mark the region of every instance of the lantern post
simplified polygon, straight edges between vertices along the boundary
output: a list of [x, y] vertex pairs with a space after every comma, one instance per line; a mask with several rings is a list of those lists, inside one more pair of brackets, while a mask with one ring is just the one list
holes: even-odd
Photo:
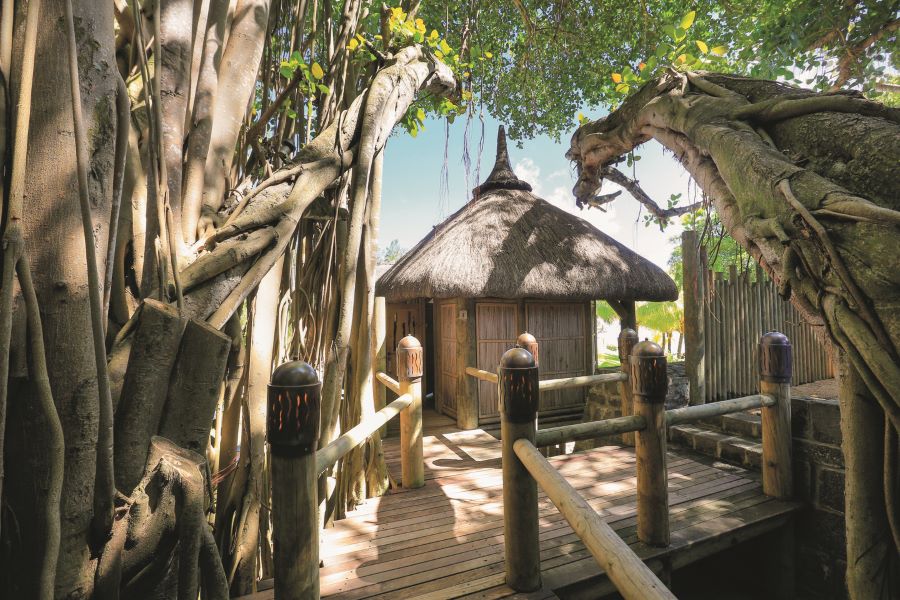
[[273, 373], [268, 389], [266, 430], [270, 451], [274, 557], [274, 591], [276, 600], [319, 599], [319, 551], [315, 455], [320, 431], [320, 410], [321, 384], [315, 369], [303, 361], [292, 361], [279, 366]]

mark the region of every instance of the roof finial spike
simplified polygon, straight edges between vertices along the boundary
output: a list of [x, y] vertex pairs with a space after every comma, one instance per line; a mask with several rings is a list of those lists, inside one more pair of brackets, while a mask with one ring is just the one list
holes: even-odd
[[477, 198], [491, 190], [521, 190], [530, 192], [532, 188], [528, 183], [521, 180], [515, 175], [510, 164], [506, 140], [505, 129], [502, 124], [498, 130], [496, 159], [494, 167], [487, 179], [479, 186], [473, 190], [473, 196]]
[[494, 171], [496, 171], [500, 168], [504, 168], [511, 171], [511, 169], [507, 147], [505, 129], [504, 125], [500, 125], [498, 130], [496, 155]]

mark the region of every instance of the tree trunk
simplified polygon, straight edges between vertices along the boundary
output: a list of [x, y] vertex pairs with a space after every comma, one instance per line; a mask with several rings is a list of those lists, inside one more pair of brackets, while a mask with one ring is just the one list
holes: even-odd
[[[727, 75], [669, 72], [642, 87], [609, 116], [581, 127], [574, 136], [568, 156], [579, 164], [579, 180], [574, 191], [580, 203], [589, 201], [600, 185], [604, 167], [652, 137], [670, 149], [708, 195], [730, 235], [762, 265], [784, 296], [789, 297], [811, 326], [824, 329], [825, 338], [844, 353], [849, 375], [842, 398], [848, 477], [847, 550], [859, 558], [867, 551], [886, 553], [878, 545], [886, 538], [887, 556], [896, 556], [900, 542], [894, 484], [897, 478], [896, 450], [871, 441], [885, 438], [885, 427], [876, 412], [891, 423], [888, 440], [900, 426], [900, 304], [897, 300], [900, 281], [895, 254], [884, 249], [900, 247], [900, 183], [895, 172], [900, 156], [900, 112], [849, 94], [820, 95], [779, 83]], [[848, 560], [848, 578], [854, 599], [868, 598], [873, 589], [890, 590], [889, 568], [876, 569], [870, 561], [884, 561], [866, 553], [861, 567]], [[883, 478], [876, 476], [885, 457], [889, 458]], [[895, 539], [872, 536], [880, 525], [880, 537], [893, 530]], [[872, 506], [875, 497], [882, 499], [880, 511]], [[872, 455], [883, 452], [880, 463]]]
[[[57, 596], [90, 595], [94, 582], [88, 534], [92, 511], [99, 405], [88, 296], [85, 247], [81, 232], [71, 105], [61, 83], [69, 80], [65, 34], [60, 26], [39, 28], [38, 45], [39, 67], [35, 70], [30, 134], [27, 155], [28, 174], [23, 225], [25, 245], [43, 318], [43, 330], [51, 388], [64, 433], [66, 452], [61, 511], [63, 524], [56, 581]], [[107, 5], [77, 2], [75, 8], [78, 46], [82, 54], [78, 65], [90, 163], [90, 192], [94, 230], [93, 244], [100, 272], [104, 272], [112, 191], [116, 81], [112, 13]], [[43, 535], [32, 527], [39, 522], [33, 484], [46, 480], [48, 465], [32, 452], [46, 445], [48, 431], [32, 421], [34, 414], [19, 414], [7, 420], [7, 433], [29, 431], [28, 443], [7, 443], [7, 501], [16, 518], [22, 547], [21, 568], [12, 568], [10, 575], [22, 597], [36, 597], [38, 550]], [[24, 20], [17, 12], [11, 84], [12, 98], [18, 97]], [[65, 23], [62, 2], [42, 4], [41, 23]], [[14, 395], [25, 407], [39, 401], [29, 385]], [[17, 299], [15, 320], [24, 320], [23, 301]]]
[[846, 475], [845, 488], [845, 508], [847, 547], [847, 586], [852, 598], [887, 600], [900, 584], [900, 566], [891, 535], [891, 530], [886, 509], [883, 482], [885, 448], [882, 437], [871, 433], [883, 430], [885, 423], [884, 414], [847, 357], [841, 354], [839, 361], [839, 378], [840, 391], [842, 446], [845, 458]]

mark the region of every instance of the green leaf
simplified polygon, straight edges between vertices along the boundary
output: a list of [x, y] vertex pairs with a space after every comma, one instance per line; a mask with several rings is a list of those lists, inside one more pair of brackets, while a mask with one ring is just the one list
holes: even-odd
[[615, 91], [620, 93], [627, 94], [630, 89], [630, 86], [626, 83], [620, 83], [615, 87]]
[[675, 29], [676, 34], [674, 38], [676, 42], [680, 42], [685, 39], [686, 35], [686, 30], [683, 28], [679, 27]]
[[416, 117], [418, 121], [423, 122], [424, 122], [426, 115], [425, 111], [421, 108], [418, 108], [416, 112]]
[[318, 84], [317, 87], [320, 92], [324, 94], [326, 94], [330, 93], [330, 88], [327, 86], [323, 84]]
[[666, 44], [660, 44], [657, 48], [655, 52], [655, 56], [660, 59], [665, 58], [670, 49], [670, 47]]
[[280, 75], [287, 79], [292, 78], [294, 73], [294, 69], [287, 65], [282, 65], [279, 70]]
[[668, 36], [674, 40], [675, 40], [676, 36], [676, 32], [675, 27], [672, 26], [667, 24], [662, 27], [663, 32], [667, 34]]
[[314, 62], [311, 68], [311, 72], [312, 76], [316, 79], [322, 79], [324, 76], [324, 72], [322, 68], [318, 62]]
[[690, 11], [681, 19], [680, 26], [682, 29], [686, 30], [691, 27], [695, 19], [696, 11]]
[[707, 44], [704, 42], [696, 39], [695, 43], [700, 51], [704, 54], [707, 54], [709, 51]]

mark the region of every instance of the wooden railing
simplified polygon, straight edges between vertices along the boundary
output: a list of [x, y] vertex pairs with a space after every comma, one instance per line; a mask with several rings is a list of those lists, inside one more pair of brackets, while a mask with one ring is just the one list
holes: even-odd
[[643, 562], [538, 451], [538, 447], [611, 434], [634, 432], [637, 470], [637, 536], [640, 542], [655, 546], [670, 545], [666, 455], [667, 426], [755, 408], [763, 409], [763, 493], [784, 500], [792, 495], [790, 405], [791, 347], [786, 337], [777, 332], [762, 336], [759, 346], [760, 393], [726, 401], [666, 411], [667, 374], [665, 354], [659, 346], [647, 340], [634, 346], [628, 359], [634, 414], [609, 420], [536, 430], [539, 387], [535, 385], [538, 368], [525, 349], [513, 348], [503, 356], [497, 373], [500, 401], [507, 584], [522, 593], [540, 588], [540, 550], [538, 540], [537, 488], [539, 484], [626, 600], [676, 598]]
[[[629, 380], [627, 373], [608, 373], [604, 374], [571, 377], [567, 378], [552, 379], [539, 381], [539, 387], [541, 391], [548, 391], [587, 386], [599, 384], [620, 382]], [[480, 380], [496, 384], [498, 381], [498, 374], [471, 367], [466, 367], [465, 371], [468, 375]]]
[[[375, 378], [387, 388], [400, 395], [397, 399], [323, 447], [316, 450], [319, 432], [319, 398], [321, 387], [313, 369], [304, 363], [289, 363], [275, 371], [269, 390], [267, 433], [271, 453], [274, 581], [276, 599], [319, 599], [319, 534], [317, 484], [319, 476], [352, 450], [362, 444], [391, 419], [400, 414], [400, 431], [402, 486], [415, 489], [424, 485], [424, 476], [421, 375], [424, 362], [421, 344], [410, 335], [402, 339], [397, 349], [398, 380], [379, 372]], [[279, 370], [289, 366], [293, 376], [279, 379]], [[298, 373], [305, 378], [302, 386], [297, 385]]]

